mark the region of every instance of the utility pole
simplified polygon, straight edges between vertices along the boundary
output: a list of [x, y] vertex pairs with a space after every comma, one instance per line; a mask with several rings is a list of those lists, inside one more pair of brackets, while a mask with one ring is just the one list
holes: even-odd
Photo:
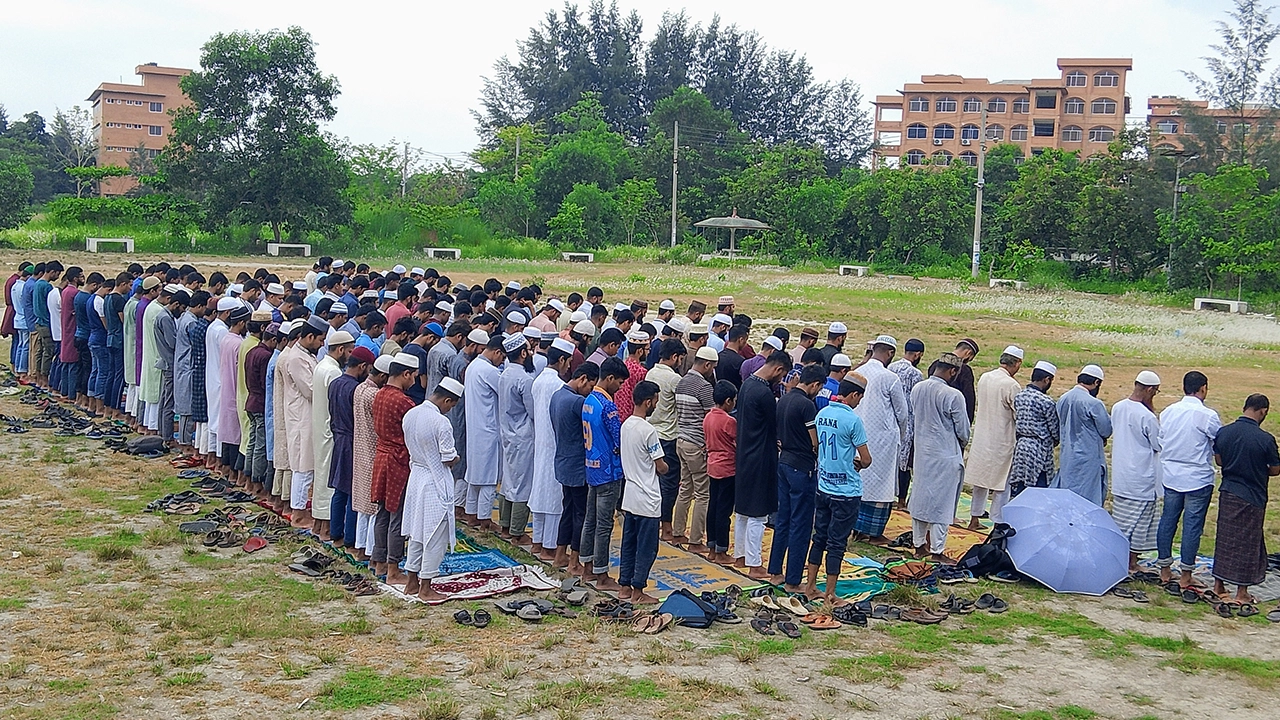
[[672, 181], [671, 216], [671, 247], [674, 248], [677, 242], [677, 200], [678, 178], [678, 159], [679, 127], [677, 119], [674, 123]]
[[[1186, 157], [1182, 151], [1166, 154], [1175, 157], [1175, 180], [1173, 188], [1172, 221], [1173, 231], [1176, 235], [1179, 197], [1182, 191], [1180, 183], [1180, 173], [1183, 166], [1189, 162], [1199, 158], [1198, 153]], [[1166, 280], [1168, 289], [1172, 287], [1172, 259], [1174, 244], [1174, 240], [1171, 236], [1166, 267]]]
[[519, 181], [519, 162], [521, 143], [521, 138], [518, 133], [516, 137], [515, 154], [515, 170], [514, 177], [515, 181]]
[[975, 184], [976, 193], [971, 272], [971, 277], [976, 280], [979, 276], [980, 266], [981, 237], [983, 205], [984, 177], [986, 137], [987, 112], [984, 106], [981, 115], [979, 145], [977, 163], [978, 178]]
[[404, 143], [401, 180], [401, 196], [403, 200], [407, 193], [407, 177], [408, 155], [409, 146], [407, 142]]

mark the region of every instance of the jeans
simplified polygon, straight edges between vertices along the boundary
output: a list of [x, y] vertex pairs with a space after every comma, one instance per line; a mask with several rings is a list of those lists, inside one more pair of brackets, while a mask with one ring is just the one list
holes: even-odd
[[707, 516], [707, 544], [714, 552], [727, 553], [729, 549], [730, 529], [730, 520], [733, 513], [735, 498], [735, 477], [731, 476], [727, 478], [709, 478], [710, 498]]
[[905, 502], [908, 496], [910, 484], [912, 477], [912, 472], [909, 467], [907, 470], [899, 470], [897, 476], [897, 490], [896, 497], [901, 502]]
[[[61, 368], [60, 389], [64, 397], [68, 399], [74, 399], [77, 391], [78, 371], [78, 362], [60, 362]], [[61, 346], [66, 343], [70, 342], [74, 344], [74, 340], [69, 340], [65, 338], [57, 343], [59, 350], [59, 360], [61, 356]]]
[[12, 369], [18, 373], [25, 373], [28, 371], [30, 355], [29, 346], [30, 338], [30, 334], [28, 330], [15, 328], [13, 336], [11, 340], [11, 351], [10, 356]]
[[659, 440], [668, 469], [667, 473], [659, 476], [661, 500], [661, 522], [672, 522], [673, 511], [679, 492], [681, 467], [676, 448], [677, 440]]
[[580, 541], [580, 561], [585, 566], [590, 563], [593, 574], [606, 574], [610, 567], [610, 545], [614, 521], [614, 508], [616, 507], [622, 486], [620, 480], [588, 488], [585, 518]]
[[104, 401], [107, 406], [123, 411], [124, 403], [123, 399], [124, 377], [123, 347], [107, 347], [109, 362], [108, 366], [107, 389]]
[[50, 388], [61, 393], [63, 371], [61, 362], [58, 358], [60, 350], [60, 341], [51, 341], [54, 346], [54, 358], [50, 363], [48, 380]]
[[658, 553], [660, 518], [639, 516], [629, 512], [624, 512], [624, 522], [620, 555], [619, 585], [641, 591], [646, 587], [650, 571]]
[[1165, 488], [1163, 508], [1157, 532], [1158, 567], [1168, 567], [1172, 566], [1172, 545], [1180, 519], [1183, 525], [1180, 551], [1181, 569], [1190, 571], [1195, 564], [1205, 522], [1214, 487], [1210, 485], [1194, 491], [1181, 492]]
[[405, 548], [405, 539], [401, 533], [402, 512], [399, 510], [392, 512], [380, 505], [375, 520], [375, 545], [370, 557], [376, 562], [386, 562], [397, 565], [404, 556]]
[[816, 494], [816, 507], [813, 540], [808, 559], [809, 565], [817, 565], [822, 562], [824, 550], [826, 554], [826, 572], [828, 576], [839, 575], [848, 540], [856, 522], [861, 501], [860, 497], [849, 498], [829, 495], [818, 490]]
[[779, 462], [778, 469], [778, 510], [775, 515], [773, 534], [768, 570], [771, 575], [783, 574], [783, 561], [785, 556], [786, 562], [784, 581], [787, 585], [799, 585], [803, 577], [806, 557], [814, 522], [816, 483], [816, 471], [803, 471]]
[[107, 347], [103, 345], [89, 345], [91, 356], [91, 367], [88, 382], [88, 397], [101, 399], [105, 397], [107, 389], [107, 381], [110, 360]]
[[580, 551], [582, 530], [586, 514], [588, 493], [588, 489], [586, 485], [576, 487], [562, 486], [562, 512], [558, 531], [557, 546], [568, 547], [575, 552]]
[[344, 545], [348, 547], [355, 547], [355, 534], [357, 523], [357, 513], [352, 507], [350, 494], [339, 489], [334, 489], [331, 504], [330, 535], [332, 542], [336, 545]]
[[93, 365], [93, 359], [92, 352], [87, 339], [77, 337], [74, 342], [78, 355], [75, 373], [76, 378], [75, 391], [81, 395], [88, 396], [89, 392], [89, 380]]
[[[263, 413], [248, 412], [247, 416], [249, 421], [247, 455], [245, 468], [253, 482], [260, 483], [266, 482], [267, 476], [267, 463], [265, 443], [265, 417]], [[335, 535], [342, 536], [340, 529]]]

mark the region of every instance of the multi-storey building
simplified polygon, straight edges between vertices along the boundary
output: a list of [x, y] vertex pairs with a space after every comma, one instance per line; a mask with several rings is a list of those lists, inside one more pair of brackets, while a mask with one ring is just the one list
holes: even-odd
[[907, 83], [898, 95], [876, 96], [874, 165], [895, 166], [900, 162], [915, 166], [926, 163], [949, 164], [952, 160], [976, 164], [983, 112], [986, 111], [986, 135], [990, 140], [1020, 145], [1025, 156], [1053, 148], [1075, 151], [1087, 156], [1103, 150], [1123, 128], [1130, 103], [1125, 91], [1127, 73], [1133, 68], [1131, 58], [1059, 58], [1057, 64], [1061, 75], [1050, 79], [990, 81], [984, 78], [968, 78], [958, 75], [925, 75], [919, 83]]
[[[180, 79], [191, 72], [187, 69], [164, 67], [149, 63], [135, 67], [135, 71], [142, 79], [140, 84], [102, 83], [87, 99], [92, 105], [93, 129], [98, 148], [97, 165], [127, 166], [130, 157], [137, 149], [154, 158], [167, 143], [171, 127], [171, 110], [189, 103], [179, 86]], [[101, 184], [102, 195], [122, 195], [137, 184], [133, 177], [118, 177], [105, 179]]]
[[1231, 131], [1247, 135], [1258, 128], [1259, 124], [1270, 123], [1274, 131], [1276, 111], [1261, 103], [1246, 103], [1239, 109], [1209, 107], [1208, 102], [1201, 100], [1187, 100], [1174, 96], [1157, 96], [1148, 98], [1147, 126], [1151, 130], [1153, 147], [1160, 152], [1179, 151], [1183, 149], [1183, 139], [1196, 131], [1186, 120], [1185, 116], [1188, 108], [1194, 109], [1198, 114], [1214, 119], [1218, 134], [1226, 134]]

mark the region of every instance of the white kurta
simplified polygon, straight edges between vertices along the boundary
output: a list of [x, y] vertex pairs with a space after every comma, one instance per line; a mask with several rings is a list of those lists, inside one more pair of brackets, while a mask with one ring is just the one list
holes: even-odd
[[503, 459], [502, 497], [513, 502], [528, 502], [532, 490], [534, 459], [534, 406], [531, 389], [533, 378], [522, 366], [509, 363], [499, 377], [499, 421]]
[[330, 422], [329, 399], [329, 385], [343, 372], [336, 361], [332, 357], [326, 356], [316, 364], [312, 382], [312, 437], [315, 474], [315, 480], [313, 486], [313, 516], [320, 520], [329, 519], [332, 490], [329, 486], [330, 466], [334, 444], [334, 440]]
[[454, 443], [452, 425], [435, 404], [429, 400], [408, 411], [402, 420], [405, 442], [410, 458], [410, 472], [402, 505], [401, 533], [413, 540], [425, 544], [446, 518], [449, 535], [447, 545], [451, 549], [454, 545], [454, 482], [449, 468], [443, 464], [458, 457]]
[[962, 393], [935, 376], [916, 384], [911, 397], [914, 422], [914, 475], [907, 508], [913, 520], [933, 524], [951, 525], [965, 473], [963, 449], [969, 438], [970, 429], [965, 402]]
[[1015, 414], [1013, 404], [1014, 398], [1022, 389], [1019, 383], [1002, 368], [998, 367], [980, 376], [976, 386], [977, 409], [973, 426], [973, 439], [967, 463], [965, 481], [975, 488], [1003, 491], [1007, 486], [1016, 440]]
[[[295, 472], [311, 472], [315, 469], [312, 426], [312, 392], [313, 378], [317, 362], [314, 356], [299, 345], [295, 345], [291, 350], [281, 356], [277, 366], [283, 366], [283, 403], [284, 416], [276, 421], [284, 421], [289, 468]], [[294, 503], [302, 500], [293, 498]], [[281, 388], [277, 386], [275, 391], [279, 392]]]
[[1126, 398], [1113, 405], [1111, 415], [1113, 433], [1111, 454], [1112, 470], [1112, 496], [1133, 500], [1152, 501], [1158, 499], [1162, 485], [1159, 455], [1161, 447], [1159, 422], [1153, 411], [1141, 403]]
[[498, 485], [501, 473], [502, 448], [499, 428], [498, 387], [500, 374], [497, 368], [481, 354], [468, 365], [464, 379], [465, 412], [467, 429], [466, 446], [467, 461], [466, 480], [469, 485], [486, 486]]
[[216, 436], [220, 425], [219, 415], [221, 407], [220, 390], [221, 383], [220, 366], [220, 350], [222, 338], [228, 333], [229, 328], [219, 317], [211, 322], [205, 336], [206, 352], [206, 369], [205, 374], [208, 417], [208, 432]]
[[861, 472], [863, 483], [863, 502], [890, 503], [896, 499], [898, 463], [900, 444], [907, 431], [907, 401], [897, 374], [887, 369], [879, 360], [870, 359], [858, 370], [867, 380], [866, 395], [855, 410], [863, 421], [868, 436], [868, 448], [873, 463]]
[[534, 380], [532, 387], [534, 415], [533, 487], [528, 501], [530, 512], [557, 515], [561, 513], [563, 506], [563, 490], [555, 476], [554, 461], [556, 450], [555, 432], [551, 423], [550, 408], [552, 396], [565, 385], [556, 371], [548, 368], [543, 370]]

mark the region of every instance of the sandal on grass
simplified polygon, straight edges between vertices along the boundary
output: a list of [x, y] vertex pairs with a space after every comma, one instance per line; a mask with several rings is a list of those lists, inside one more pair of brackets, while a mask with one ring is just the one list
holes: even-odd
[[802, 633], [799, 627], [795, 622], [789, 621], [778, 624], [778, 630], [791, 639], [799, 639]]
[[751, 621], [751, 628], [762, 635], [771, 636], [776, 635], [771, 622], [757, 618]]
[[473, 626], [474, 622], [472, 615], [465, 608], [454, 613], [453, 618], [456, 623], [466, 626]]
[[824, 630], [837, 629], [842, 627], [842, 623], [829, 616], [824, 615], [809, 626], [815, 630]]
[[996, 598], [989, 609], [989, 613], [998, 614], [1005, 612], [1009, 609], [1008, 603], [1002, 599]]
[[1255, 604], [1251, 603], [1243, 603], [1240, 607], [1236, 614], [1240, 617], [1250, 617], [1259, 614], [1259, 611]]
[[478, 609], [472, 616], [472, 625], [477, 628], [483, 628], [488, 626], [492, 620], [492, 615], [483, 609]]
[[1234, 614], [1230, 605], [1224, 602], [1212, 603], [1213, 609], [1218, 616], [1225, 618], [1231, 618]]
[[657, 634], [670, 627], [674, 622], [674, 616], [670, 613], [661, 613], [654, 616], [648, 627], [644, 631], [645, 634], [652, 635]]

